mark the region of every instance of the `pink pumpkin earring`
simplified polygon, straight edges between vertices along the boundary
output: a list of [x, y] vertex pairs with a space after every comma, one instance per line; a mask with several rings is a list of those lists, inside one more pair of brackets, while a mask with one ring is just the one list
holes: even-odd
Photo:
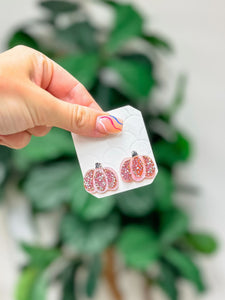
[[95, 169], [88, 170], [84, 177], [84, 186], [87, 192], [92, 193], [90, 194], [99, 193], [104, 193], [107, 191], [113, 191], [118, 189], [119, 183], [118, 177], [114, 169], [108, 167], [104, 168], [102, 166], [99, 162], [95, 164]]
[[155, 174], [155, 166], [153, 161], [150, 157], [145, 155], [141, 156], [135, 151], [132, 151], [132, 157], [129, 158], [125, 158], [122, 162], [120, 168], [120, 173], [121, 177], [124, 182], [133, 182], [131, 181], [139, 182], [145, 179], [150, 179], [154, 178]]

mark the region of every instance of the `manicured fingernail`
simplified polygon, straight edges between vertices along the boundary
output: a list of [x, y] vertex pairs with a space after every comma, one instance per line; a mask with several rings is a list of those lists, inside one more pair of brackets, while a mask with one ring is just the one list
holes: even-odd
[[112, 115], [105, 115], [97, 117], [96, 124], [96, 128], [100, 133], [107, 134], [112, 134], [121, 132], [123, 127], [123, 121], [120, 119]]

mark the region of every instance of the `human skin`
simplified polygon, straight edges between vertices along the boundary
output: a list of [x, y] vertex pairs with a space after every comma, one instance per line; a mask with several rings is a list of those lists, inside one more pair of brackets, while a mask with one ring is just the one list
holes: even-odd
[[64, 69], [43, 54], [35, 50], [25, 46], [17, 46], [9, 50], [0, 54], [0, 145], [2, 145], [17, 149], [25, 147], [30, 141], [32, 135], [37, 136], [43, 136], [47, 134], [53, 126], [57, 127], [82, 135], [94, 137], [104, 137], [105, 135], [119, 133], [122, 129], [122, 121], [119, 120], [118, 126], [114, 126], [116, 118], [104, 112], [81, 83]]

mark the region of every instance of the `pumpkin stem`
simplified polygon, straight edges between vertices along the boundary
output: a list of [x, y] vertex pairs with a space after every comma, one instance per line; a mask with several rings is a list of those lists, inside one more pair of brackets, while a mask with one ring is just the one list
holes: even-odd
[[95, 168], [101, 168], [101, 166], [102, 168], [101, 163], [95, 163]]
[[132, 157], [138, 156], [138, 153], [136, 151], [132, 151]]

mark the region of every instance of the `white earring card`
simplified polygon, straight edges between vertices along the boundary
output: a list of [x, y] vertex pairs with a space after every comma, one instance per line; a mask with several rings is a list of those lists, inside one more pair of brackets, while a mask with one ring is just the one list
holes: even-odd
[[140, 111], [130, 106], [126, 106], [109, 111], [110, 115], [123, 120], [123, 129], [121, 133], [100, 138], [86, 137], [72, 134], [73, 139], [77, 155], [84, 180], [85, 189], [98, 198], [106, 197], [114, 194], [123, 192], [151, 184], [154, 180], [158, 172], [158, 170], [142, 115]]

